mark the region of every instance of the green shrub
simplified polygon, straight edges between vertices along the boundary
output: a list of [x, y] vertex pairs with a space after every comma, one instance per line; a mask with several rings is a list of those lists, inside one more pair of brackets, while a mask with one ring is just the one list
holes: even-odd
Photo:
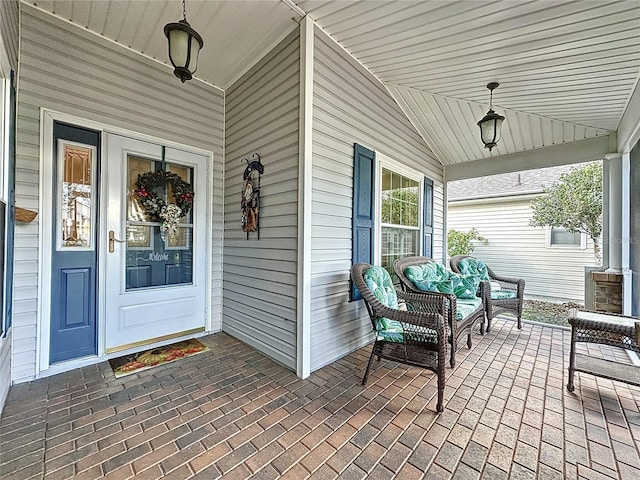
[[485, 245], [489, 242], [487, 239], [479, 235], [477, 229], [473, 228], [468, 232], [463, 232], [452, 229], [448, 231], [447, 241], [449, 258], [458, 255], [470, 255], [474, 250], [475, 246], [472, 242], [478, 241]]

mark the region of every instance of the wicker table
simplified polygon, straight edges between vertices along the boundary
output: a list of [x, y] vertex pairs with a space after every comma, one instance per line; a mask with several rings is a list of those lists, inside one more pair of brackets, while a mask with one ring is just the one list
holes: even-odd
[[574, 377], [576, 371], [582, 372], [634, 385], [640, 386], [640, 367], [615, 361], [597, 358], [584, 354], [576, 353], [576, 343], [581, 342], [602, 344], [625, 349], [640, 353], [640, 318], [631, 317], [613, 314], [605, 314], [583, 311], [573, 311], [568, 321], [571, 326], [571, 342], [567, 388], [569, 392], [574, 392]]

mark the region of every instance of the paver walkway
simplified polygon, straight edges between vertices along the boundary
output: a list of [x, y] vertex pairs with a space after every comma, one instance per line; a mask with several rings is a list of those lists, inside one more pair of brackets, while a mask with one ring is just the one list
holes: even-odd
[[0, 477], [4, 479], [117, 479], [256, 478], [320, 479], [457, 478], [640, 479], [640, 388], [577, 373], [575, 394], [565, 391], [569, 331], [526, 323], [520, 332], [511, 319], [498, 318], [490, 334], [474, 336], [473, 349], [461, 348], [456, 369], [447, 369], [445, 413], [435, 415], [435, 379], [433, 373], [388, 362], [375, 363], [367, 387], [359, 385], [371, 347], [363, 348], [300, 381], [294, 374], [224, 333], [202, 338], [212, 351], [117, 380], [106, 362], [12, 388], [0, 422]]

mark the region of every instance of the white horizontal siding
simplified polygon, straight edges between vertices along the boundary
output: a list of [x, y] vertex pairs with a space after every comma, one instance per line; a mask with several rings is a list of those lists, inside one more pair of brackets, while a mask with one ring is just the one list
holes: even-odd
[[[17, 166], [16, 175], [16, 205], [37, 210], [40, 201], [39, 190], [40, 109], [45, 108], [104, 124], [213, 152], [213, 183], [209, 193], [213, 207], [211, 228], [212, 232], [211, 312], [214, 330], [220, 329], [222, 247], [223, 181], [222, 161], [223, 145], [224, 96], [221, 91], [200, 82], [179, 83], [168, 68], [22, 3], [20, 74], [18, 102]], [[16, 225], [15, 277], [13, 333], [16, 340], [13, 356], [12, 373], [14, 382], [27, 380], [36, 376], [36, 335], [38, 312], [38, 276], [39, 222], [49, 224], [52, 219], [37, 217], [32, 223]]]
[[7, 69], [4, 74], [8, 76], [8, 69], [12, 69], [17, 72], [18, 60], [19, 32], [19, 0], [4, 0], [0, 2], [0, 41], [3, 45], [0, 45], [0, 50], [5, 58], [0, 58], [0, 71]]
[[[352, 236], [353, 144], [358, 143], [416, 169], [442, 186], [442, 167], [382, 84], [323, 33], [316, 30], [314, 65], [312, 207], [311, 324], [311, 371], [316, 370], [370, 341], [371, 327], [362, 301], [348, 303], [349, 273], [352, 260], [351, 242]], [[436, 208], [440, 209], [436, 216], [434, 252], [442, 256], [442, 187], [438, 186], [434, 193]]]
[[584, 250], [577, 247], [547, 247], [546, 228], [528, 226], [532, 213], [529, 201], [507, 199], [501, 202], [465, 205], [457, 202], [450, 202], [448, 208], [448, 228], [466, 232], [475, 227], [480, 235], [488, 239], [487, 246], [476, 242], [473, 255], [485, 261], [493, 271], [500, 275], [522, 278], [526, 281], [525, 296], [542, 296], [574, 301], [580, 303], [584, 303], [584, 266], [595, 266], [593, 251], [593, 244], [589, 239]]
[[[223, 330], [247, 343], [292, 369], [296, 369], [297, 227], [299, 81], [299, 34], [296, 30], [229, 88], [226, 94], [226, 131], [224, 275]], [[252, 155], [257, 151], [265, 168], [261, 180], [259, 223], [260, 235], [242, 232], [240, 203], [244, 169], [247, 165], [242, 158], [253, 160]]]

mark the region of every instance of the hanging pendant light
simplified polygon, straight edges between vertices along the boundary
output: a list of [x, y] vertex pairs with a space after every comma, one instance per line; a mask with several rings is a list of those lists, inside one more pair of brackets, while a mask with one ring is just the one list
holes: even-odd
[[186, 11], [185, 0], [182, 0], [183, 14], [183, 19], [177, 22], [167, 24], [164, 28], [164, 32], [168, 39], [169, 49], [169, 57], [171, 62], [174, 67], [174, 74], [184, 82], [191, 79], [197, 68], [199, 52], [203, 46], [203, 41], [201, 37], [190, 25], [186, 19]]
[[492, 82], [486, 85], [490, 92], [490, 105], [487, 113], [477, 124], [480, 128], [481, 138], [484, 144], [485, 148], [491, 149], [496, 146], [501, 136], [501, 130], [502, 124], [505, 119], [505, 117], [498, 114], [492, 109], [492, 96], [493, 92], [500, 84], [496, 82]]

